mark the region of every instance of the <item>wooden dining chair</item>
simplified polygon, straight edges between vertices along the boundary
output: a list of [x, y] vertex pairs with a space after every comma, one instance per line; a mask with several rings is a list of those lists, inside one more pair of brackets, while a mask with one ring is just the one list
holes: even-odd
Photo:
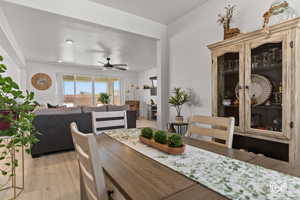
[[98, 135], [102, 133], [103, 133], [104, 130], [118, 129], [127, 128], [127, 118], [126, 111], [116, 111], [112, 112], [92, 112], [93, 128], [93, 132]]
[[192, 116], [189, 120], [189, 124], [187, 134], [187, 136], [193, 136], [194, 134], [198, 136], [207, 136], [211, 138], [212, 138], [211, 143], [218, 145], [224, 146], [230, 148], [232, 148], [233, 135], [234, 131], [234, 123], [235, 119], [233, 118], [210, 117], [207, 116]]
[[94, 134], [84, 134], [79, 131], [77, 127], [76, 123], [72, 122], [70, 126], [73, 140], [78, 159], [81, 176], [84, 189], [88, 200], [108, 200], [107, 187], [106, 189], [105, 179], [100, 159], [99, 151], [98, 153], [97, 149], [96, 140]]

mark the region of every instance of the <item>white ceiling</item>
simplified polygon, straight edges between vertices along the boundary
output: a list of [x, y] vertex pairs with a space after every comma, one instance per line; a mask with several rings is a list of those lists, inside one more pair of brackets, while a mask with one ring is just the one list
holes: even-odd
[[[41, 62], [56, 62], [62, 59], [64, 62], [83, 66], [98, 65], [98, 60], [105, 61], [105, 57], [112, 57], [112, 63], [126, 63], [131, 71], [142, 71], [156, 66], [156, 41], [153, 39], [93, 24], [87, 23], [69, 18], [11, 4], [5, 2], [3, 9], [6, 16], [16, 38], [22, 49], [26, 59]], [[65, 39], [72, 39], [74, 42], [73, 46], [66, 44]]]
[[165, 24], [168, 24], [173, 21], [177, 18], [182, 16], [195, 7], [202, 4], [208, 0], [90, 0], [110, 7], [112, 7], [121, 10], [146, 18]]

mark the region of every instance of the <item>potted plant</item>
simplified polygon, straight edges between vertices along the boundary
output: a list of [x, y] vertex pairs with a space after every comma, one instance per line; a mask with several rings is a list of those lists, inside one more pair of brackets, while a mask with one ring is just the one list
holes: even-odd
[[153, 130], [150, 128], [143, 128], [141, 132], [141, 136], [145, 138], [150, 140], [153, 139]]
[[110, 95], [106, 93], [100, 93], [100, 97], [98, 99], [102, 104], [106, 105], [110, 103]]
[[185, 149], [185, 145], [183, 144], [183, 140], [181, 136], [175, 134], [173, 135], [172, 135], [168, 138], [168, 142], [169, 152], [174, 155], [183, 153]]
[[[27, 153], [30, 153], [30, 149], [32, 144], [39, 142], [35, 136], [35, 130], [33, 126], [34, 115], [33, 111], [38, 103], [34, 101], [34, 93], [26, 91], [25, 95], [16, 82], [14, 82], [12, 78], [4, 76], [4, 74], [7, 68], [4, 64], [0, 64], [0, 162], [4, 164], [0, 164], [0, 174], [4, 176], [8, 175], [11, 177], [15, 177], [15, 170], [18, 166], [18, 160], [15, 156], [13, 161], [12, 156], [17, 152], [21, 150], [25, 149]], [[0, 63], [3, 63], [3, 58], [4, 57], [0, 56]]]
[[164, 152], [170, 154], [175, 155], [182, 154], [185, 150], [185, 146], [183, 143], [181, 136], [177, 135], [171, 135], [169, 138], [168, 135], [165, 131], [156, 131], [153, 135], [153, 130], [150, 128], [143, 128], [141, 132], [140, 139], [141, 142], [147, 145]]
[[160, 144], [167, 144], [167, 135], [165, 131], [157, 131], [154, 136], [154, 141]]
[[185, 91], [180, 88], [176, 88], [174, 89], [175, 93], [174, 96], [170, 96], [169, 99], [169, 105], [170, 103], [172, 107], [175, 107], [177, 114], [176, 118], [176, 122], [183, 122], [184, 118], [181, 115], [182, 106], [186, 103], [189, 102], [190, 98], [190, 97]]

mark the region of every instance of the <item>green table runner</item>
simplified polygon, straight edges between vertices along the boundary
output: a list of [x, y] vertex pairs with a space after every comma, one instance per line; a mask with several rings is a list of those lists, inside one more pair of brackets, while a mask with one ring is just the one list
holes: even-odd
[[139, 136], [141, 131], [138, 129], [121, 129], [117, 130], [106, 131], [105, 134], [117, 140], [133, 149], [158, 162], [211, 189], [216, 192], [232, 200], [300, 200], [300, 179], [296, 177], [291, 176], [248, 163], [237, 160], [201, 149], [188, 145], [184, 154], [176, 156], [166, 154], [162, 152], [147, 146], [139, 142]]

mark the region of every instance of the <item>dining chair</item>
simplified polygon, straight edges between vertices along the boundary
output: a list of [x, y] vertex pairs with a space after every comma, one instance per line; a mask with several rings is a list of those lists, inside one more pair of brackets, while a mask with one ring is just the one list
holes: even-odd
[[96, 140], [94, 134], [84, 134], [79, 131], [77, 127], [76, 123], [72, 122], [70, 126], [73, 140], [78, 159], [80, 172], [82, 180], [82, 185], [84, 188], [85, 193], [88, 200], [108, 200], [108, 191], [106, 187], [104, 174], [101, 163], [100, 158], [99, 152], [97, 150]]
[[194, 115], [196, 116], [192, 116], [189, 120], [189, 124], [187, 134], [187, 136], [192, 137], [193, 135], [202, 136], [206, 136], [212, 138], [210, 142], [217, 145], [224, 146], [232, 149], [232, 145], [234, 129], [235, 123], [234, 124], [235, 119], [233, 118], [229, 118], [213, 117]]
[[115, 111], [113, 112], [92, 112], [93, 132], [98, 135], [102, 133], [103, 133], [104, 130], [118, 129], [127, 128], [127, 118], [126, 111]]

